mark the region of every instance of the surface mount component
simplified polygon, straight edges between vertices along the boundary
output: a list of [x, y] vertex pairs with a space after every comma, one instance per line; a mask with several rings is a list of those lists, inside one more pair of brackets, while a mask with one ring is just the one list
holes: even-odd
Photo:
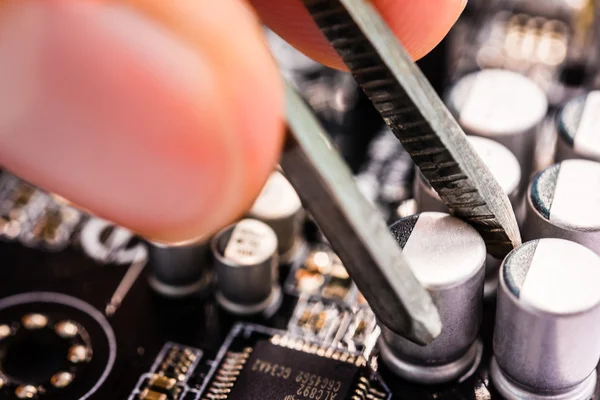
[[163, 295], [173, 297], [181, 297], [201, 292], [204, 289], [210, 284], [210, 275], [208, 267], [208, 245], [203, 243], [193, 243], [172, 246], [150, 243], [148, 247], [149, 258], [149, 262], [152, 272], [149, 278], [149, 282], [153, 289]]
[[196, 348], [172, 342], [167, 342], [158, 354], [148, 372], [144, 373], [140, 378], [133, 392], [129, 398], [131, 400], [179, 400], [196, 399], [198, 392], [194, 386], [190, 381], [197, 372], [196, 369], [202, 359], [203, 355], [202, 351]]
[[482, 345], [477, 338], [482, 319], [483, 304], [484, 265], [486, 254], [485, 244], [476, 230], [461, 220], [443, 213], [427, 212], [402, 219], [392, 225], [390, 229], [410, 263], [418, 279], [430, 293], [440, 313], [443, 325], [442, 332], [432, 343], [426, 346], [418, 346], [395, 334], [381, 324], [382, 334], [379, 342], [381, 358], [395, 374], [408, 380], [426, 384], [437, 384], [453, 380], [461, 376], [481, 360]]
[[521, 242], [518, 226], [508, 199], [497, 182], [469, 143], [464, 133], [427, 80], [381, 17], [372, 2], [367, 0], [303, 0], [304, 4], [321, 30], [331, 43], [393, 133], [397, 136], [425, 177], [436, 190], [448, 206], [451, 213], [473, 225], [483, 237], [490, 253], [500, 259]]
[[540, 400], [587, 400], [591, 398], [596, 384], [595, 368], [600, 358], [600, 293], [597, 289], [597, 284], [600, 280], [600, 258], [592, 251], [576, 243], [560, 239], [541, 239], [526, 243], [508, 255], [501, 268], [493, 348], [494, 356], [491, 367], [491, 378], [498, 391], [509, 400], [523, 399]]
[[277, 171], [272, 173], [258, 197], [249, 212], [249, 216], [265, 223], [271, 227], [277, 236], [278, 246], [279, 262], [285, 264], [291, 263], [297, 256], [304, 246], [304, 241], [302, 237], [302, 225], [304, 217], [304, 213], [301, 202], [293, 187], [281, 173]]
[[467, 134], [489, 138], [502, 144], [516, 156], [521, 166], [525, 186], [532, 171], [532, 157], [537, 131], [545, 116], [548, 108], [548, 103], [546, 95], [533, 81], [518, 73], [505, 70], [492, 69], [475, 72], [462, 78], [451, 89], [447, 97], [447, 105]]
[[255, 325], [237, 323], [225, 341], [209, 374], [208, 380], [202, 389], [200, 399], [205, 400], [218, 400], [222, 399], [235, 400], [317, 400], [363, 399], [382, 400], [391, 398], [386, 387], [381, 385], [378, 374], [367, 364], [365, 358], [358, 354], [318, 340], [310, 340], [282, 331]]
[[257, 343], [250, 353], [229, 395], [227, 400], [273, 400], [294, 398], [299, 400], [315, 398], [330, 399], [341, 399], [350, 398], [357, 383], [360, 371], [360, 367], [346, 361], [337, 360], [279, 346], [273, 344], [269, 341], [265, 340]]
[[600, 163], [586, 160], [567, 160], [550, 167], [537, 174], [530, 185], [527, 197], [526, 219], [523, 234], [527, 240], [549, 237], [566, 239], [582, 244], [600, 254]]
[[600, 161], [600, 135], [597, 134], [600, 129], [600, 91], [593, 91], [585, 95], [577, 97], [568, 101], [561, 109], [557, 117], [557, 126], [558, 136], [556, 146], [556, 161], [562, 161], [568, 159], [584, 159]]
[[[514, 154], [501, 144], [490, 139], [476, 136], [468, 136], [470, 142], [509, 198], [519, 222], [523, 219], [522, 197], [520, 188], [521, 176], [521, 168]], [[414, 181], [414, 197], [416, 201], [418, 212], [435, 211], [448, 213], [448, 209], [436, 192], [417, 169]], [[486, 262], [486, 280], [484, 293], [486, 298], [491, 298], [495, 295], [498, 279], [498, 270], [502, 261], [488, 254]]]
[[271, 314], [277, 310], [282, 301], [282, 294], [278, 279], [277, 237], [274, 231], [265, 223], [252, 219], [244, 219], [224, 229], [215, 236], [211, 243], [211, 248], [214, 259], [218, 285], [216, 299], [223, 308], [235, 314], [244, 315], [263, 313]]

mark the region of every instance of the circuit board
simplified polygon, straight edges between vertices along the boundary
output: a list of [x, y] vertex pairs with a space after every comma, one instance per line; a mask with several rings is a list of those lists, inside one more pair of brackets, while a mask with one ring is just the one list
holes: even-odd
[[[458, 383], [435, 386], [415, 385], [397, 378], [377, 358], [378, 327], [374, 316], [330, 251], [331, 265], [326, 274], [313, 271], [311, 257], [322, 257], [327, 251], [323, 243], [312, 245], [301, 261], [292, 266], [283, 266], [281, 275], [285, 293], [281, 309], [269, 318], [238, 319], [219, 307], [210, 293], [178, 299], [169, 299], [155, 293], [147, 281], [148, 272], [137, 257], [146, 245], [123, 229], [86, 216], [68, 247], [56, 252], [29, 248], [19, 242], [0, 242], [4, 274], [0, 286], [0, 334], [8, 326], [11, 332], [0, 341], [2, 387], [0, 395], [3, 399], [18, 399], [17, 392], [28, 381], [40, 382], [31, 398], [50, 399], [186, 399], [352, 399], [475, 399], [479, 400], [500, 398], [490, 384], [488, 371], [495, 303], [486, 303], [481, 334], [485, 351], [478, 367]], [[55, 377], [62, 371], [69, 373], [72, 380], [61, 388]], [[73, 325], [72, 332], [61, 333], [66, 322]], [[40, 329], [27, 328], [37, 316]], [[83, 355], [77, 360], [77, 349], [84, 347]], [[302, 382], [317, 379], [312, 387]], [[238, 381], [229, 381], [233, 370]], [[238, 385], [248, 386], [245, 393]]]
[[[5, 171], [0, 176], [0, 383], [0, 399], [81, 400], [241, 400], [355, 400], [477, 400], [502, 399], [489, 380], [496, 304], [494, 298], [485, 300], [480, 336], [484, 351], [473, 367], [453, 382], [441, 385], [418, 385], [397, 377], [379, 358], [380, 327], [368, 305], [331, 248], [309, 217], [304, 222], [303, 235], [306, 245], [291, 262], [278, 265], [278, 278], [284, 296], [276, 312], [248, 317], [236, 316], [222, 307], [215, 297], [215, 284], [209, 283], [200, 292], [174, 298], [156, 292], [148, 259], [148, 244], [127, 230], [73, 208], [65, 202], [34, 187]], [[443, 92], [451, 82], [473, 70], [492, 67], [518, 71], [536, 81], [556, 106], [584, 88], [591, 88], [596, 75], [574, 82], [563, 79], [574, 67], [586, 69], [583, 61], [565, 52], [575, 33], [570, 12], [496, 6], [486, 7], [475, 1], [448, 39], [420, 64]], [[312, 65], [301, 71], [287, 61], [286, 74], [315, 110], [355, 173], [360, 188], [390, 222], [410, 213], [415, 168], [397, 140], [385, 128], [349, 75]], [[541, 47], [550, 39], [566, 47], [562, 58], [539, 58], [525, 69], [526, 54], [519, 63], [504, 54], [513, 50], [507, 36], [533, 27], [531, 20], [546, 27], [536, 37]], [[553, 128], [541, 131], [540, 147], [552, 142]], [[329, 103], [323, 98], [342, 98], [341, 103]], [[540, 150], [539, 165], [548, 164]], [[432, 63], [446, 68], [431, 68]], [[201, 268], [212, 269], [210, 262]]]
[[[331, 275], [324, 277], [322, 286], [314, 296], [299, 294], [296, 277], [306, 278], [304, 262], [294, 266], [285, 277], [286, 294], [280, 311], [268, 319], [238, 320], [222, 310], [210, 296], [181, 299], [166, 299], [155, 293], [148, 283], [146, 273], [135, 263], [100, 262], [89, 257], [81, 243], [61, 251], [50, 253], [7, 242], [0, 244], [5, 274], [0, 286], [3, 296], [0, 302], [0, 324], [11, 328], [11, 337], [0, 342], [3, 381], [2, 398], [17, 399], [15, 392], [24, 381], [48, 382], [37, 387], [37, 399], [196, 399], [245, 398], [300, 399], [311, 398], [312, 387], [303, 395], [303, 388], [297, 384], [299, 373], [316, 374], [323, 377], [316, 387], [334, 381], [341, 386], [338, 398], [408, 399], [423, 398], [490, 399], [484, 368], [461, 385], [445, 388], [417, 388], [391, 377], [386, 384], [386, 370], [377, 365], [376, 342], [379, 333], [374, 316], [360, 298], [347, 276], [339, 278], [342, 283], [334, 283]], [[265, 358], [267, 363], [257, 372], [277, 381], [270, 373], [289, 375], [289, 386], [282, 377], [280, 391], [271, 397], [243, 397], [238, 390], [229, 397], [219, 397], [219, 382], [227, 380], [227, 366], [244, 365], [253, 372], [257, 345], [265, 352], [257, 360]], [[25, 321], [34, 314], [47, 319], [44, 328], [31, 335]], [[75, 324], [77, 333], [67, 341], [57, 333], [61, 320]], [[62, 388], [53, 386], [53, 377], [60, 371], [71, 373], [73, 381]], [[131, 250], [123, 240], [118, 247], [104, 247], [114, 260]], [[69, 358], [76, 346], [84, 346], [88, 355], [75, 364]], [[124, 283], [129, 289], [117, 306], [111, 302], [117, 289]], [[110, 237], [120, 228], [106, 227], [111, 231], [96, 239], [105, 246], [110, 246]], [[334, 399], [339, 392], [322, 393], [323, 399]], [[248, 385], [253, 381], [253, 376], [238, 380]], [[365, 394], [355, 394], [362, 382]], [[348, 371], [339, 372], [339, 365], [348, 366]], [[95, 225], [98, 220], [88, 219], [87, 224]], [[85, 222], [81, 237], [87, 237]], [[322, 251], [321, 246], [315, 246], [314, 252]], [[241, 362], [240, 357], [251, 358]], [[132, 247], [145, 245], [139, 242]]]

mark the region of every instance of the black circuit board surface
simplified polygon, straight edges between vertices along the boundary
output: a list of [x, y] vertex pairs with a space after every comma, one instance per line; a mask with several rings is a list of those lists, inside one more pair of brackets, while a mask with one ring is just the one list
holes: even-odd
[[[302, 389], [303, 372], [335, 381], [336, 392], [331, 391], [330, 398], [352, 399], [360, 377], [375, 378], [382, 397], [401, 400], [426, 399], [470, 400], [501, 399], [490, 384], [488, 368], [490, 358], [494, 311], [494, 303], [487, 304], [481, 334], [484, 344], [484, 356], [477, 370], [464, 381], [435, 387], [414, 385], [394, 376], [380, 362], [376, 373], [367, 365], [359, 367], [272, 344], [269, 340], [278, 335], [285, 335], [298, 298], [287, 294], [279, 312], [269, 319], [240, 320], [221, 310], [210, 295], [177, 300], [164, 298], [154, 293], [147, 283], [146, 271], [139, 276], [115, 313], [107, 317], [105, 308], [131, 265], [100, 264], [89, 258], [79, 249], [73, 247], [56, 254], [29, 249], [14, 243], [1, 243], [3, 278], [0, 284], [0, 324], [21, 324], [23, 316], [33, 313], [46, 315], [54, 321], [67, 320], [74, 321], [86, 330], [93, 352], [87, 365], [75, 366], [73, 383], [64, 389], [49, 388], [35, 399], [139, 399], [155, 372], [161, 370], [174, 379], [171, 384], [163, 382], [158, 387], [173, 387], [177, 390], [165, 389], [166, 397], [146, 397], [150, 399], [205, 399], [219, 368], [229, 353], [243, 353], [244, 349], [251, 348], [246, 372], [238, 378], [242, 385], [248, 385], [248, 398], [238, 389], [231, 392], [231, 399], [310, 399], [310, 390], [306, 392], [308, 397], [293, 395]], [[47, 341], [23, 337], [11, 362], [6, 364], [12, 342], [0, 342], [0, 366], [2, 373], [16, 380], [49, 379], [56, 370], [61, 369], [66, 346]], [[0, 393], [2, 399], [16, 399], [14, 385], [5, 384]], [[290, 375], [290, 383], [286, 382], [278, 377]], [[15, 357], [23, 357], [17, 363]]]

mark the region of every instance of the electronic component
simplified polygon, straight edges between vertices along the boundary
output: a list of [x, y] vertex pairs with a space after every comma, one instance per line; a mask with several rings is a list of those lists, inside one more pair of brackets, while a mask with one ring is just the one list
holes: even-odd
[[0, 185], [1, 189], [0, 194], [0, 237], [6, 240], [15, 240], [19, 238], [25, 229], [23, 225], [29, 220], [36, 217], [41, 212], [46, 201], [46, 199], [42, 192], [11, 174], [3, 172], [0, 178]]
[[140, 400], [168, 400], [168, 396], [166, 394], [154, 391], [149, 389], [145, 389], [144, 392], [141, 393], [139, 397]]
[[256, 314], [260, 313], [271, 314], [281, 305], [282, 296], [278, 278], [277, 238], [275, 232], [265, 223], [252, 219], [244, 219], [218, 233], [211, 242], [211, 250], [215, 260], [218, 290], [217, 288], [216, 298], [220, 305], [231, 313], [242, 315]]
[[138, 397], [141, 400], [171, 400], [178, 399], [179, 395], [182, 390], [181, 386], [177, 386], [178, 380], [172, 377], [153, 373], [145, 383], [144, 387]]
[[25, 223], [20, 239], [22, 243], [29, 247], [36, 248], [40, 248], [50, 251], [59, 251], [66, 248], [71, 242], [71, 238], [83, 217], [81, 212], [67, 205], [58, 203], [53, 199], [49, 199], [49, 202], [41, 214], [36, 218]]
[[587, 400], [591, 398], [596, 384], [595, 368], [600, 358], [600, 293], [597, 289], [597, 284], [600, 280], [600, 258], [590, 250], [576, 243], [560, 239], [542, 239], [525, 243], [507, 256], [501, 268], [493, 347], [494, 353], [491, 369], [491, 376], [493, 383], [503, 396], [511, 400], [522, 399], [556, 399]]
[[206, 400], [226, 399], [231, 400], [268, 400], [291, 399], [304, 400], [320, 398], [325, 399], [388, 399], [387, 389], [379, 384], [378, 376], [367, 364], [365, 359], [350, 352], [330, 347], [320, 342], [299, 338], [284, 332], [253, 325], [238, 325], [233, 328], [220, 352], [220, 356], [212, 369], [209, 382], [203, 389], [201, 399]]
[[[470, 142], [509, 198], [519, 222], [523, 220], [523, 213], [522, 198], [520, 194], [521, 168], [515, 156], [503, 145], [490, 139], [476, 136], [469, 136]], [[418, 212], [433, 211], [448, 213], [448, 209], [435, 190], [428, 183], [417, 169], [414, 181], [414, 197], [416, 201]], [[486, 262], [486, 279], [484, 293], [486, 298], [491, 298], [495, 295], [498, 271], [501, 261], [488, 254]]]
[[190, 386], [189, 381], [196, 369], [203, 355], [201, 350], [188, 346], [171, 342], [167, 342], [157, 356], [149, 372], [142, 375], [130, 398], [132, 400], [175, 400], [184, 399], [186, 394], [191, 395], [193, 399], [197, 399], [197, 390]]
[[353, 354], [360, 354], [365, 359], [369, 358], [379, 336], [380, 332], [375, 316], [366, 303], [356, 300], [357, 306], [349, 306], [341, 302], [315, 297], [301, 296], [288, 323], [287, 329], [290, 334], [308, 341], [316, 341], [329, 347], [347, 351]]
[[548, 107], [546, 95], [534, 82], [523, 76], [511, 71], [491, 69], [475, 72], [460, 79], [449, 91], [446, 101], [449, 108], [456, 117], [462, 127], [468, 135], [482, 136], [501, 143], [515, 155], [521, 167], [523, 180], [526, 182], [532, 171], [532, 157], [537, 130], [545, 117]]
[[382, 324], [382, 332], [379, 342], [382, 360], [397, 375], [408, 380], [428, 384], [436, 384], [450, 381], [459, 377], [481, 360], [482, 344], [477, 339], [478, 331], [482, 321], [483, 305], [484, 264], [486, 255], [486, 248], [482, 239], [475, 229], [464, 222], [447, 214], [431, 212], [420, 214], [402, 219], [392, 225], [390, 229], [409, 261], [418, 279], [430, 293], [439, 312], [443, 323], [442, 333], [428, 346], [418, 346], [397, 335]]
[[583, 12], [588, 6], [589, 1], [585, 0], [580, 1], [558, 0], [548, 0], [541, 2], [525, 0], [504, 0], [504, 6], [520, 11], [527, 12], [533, 15], [550, 16], [564, 20], [569, 21], [575, 17], [577, 13]]
[[558, 136], [556, 146], [556, 161], [562, 161], [568, 159], [584, 159], [600, 161], [600, 140], [598, 140], [598, 131], [600, 128], [600, 91], [592, 91], [586, 95], [577, 97], [567, 102], [558, 113], [557, 120], [557, 128]]
[[324, 302], [317, 298], [309, 298], [301, 297], [288, 324], [288, 331], [299, 337], [315, 340], [335, 346], [340, 336], [338, 332], [345, 327], [343, 323], [345, 319], [349, 316], [350, 311], [334, 302]]
[[600, 163], [586, 160], [567, 160], [550, 167], [537, 174], [531, 182], [527, 197], [527, 206], [523, 235], [526, 240], [538, 239], [548, 237], [567, 239], [580, 243], [600, 254], [600, 212], [598, 199], [600, 194]]
[[[478, 29], [473, 29], [473, 21], [465, 21], [462, 27], [469, 32], [461, 38], [455, 38], [458, 49], [456, 67], [452, 74], [455, 80], [467, 73], [482, 69], [501, 69], [520, 73], [532, 80], [547, 94], [552, 105], [558, 104], [573, 92], [578, 90], [582, 77], [564, 77], [566, 63], [575, 63], [582, 58], [575, 53], [582, 50], [580, 45], [575, 52], [573, 48], [577, 44], [571, 28], [566, 22], [537, 15], [511, 11], [494, 11], [481, 14], [477, 21]], [[548, 8], [546, 2], [541, 2], [546, 11]], [[500, 0], [496, 3], [504, 3], [504, 0]], [[571, 49], [571, 55], [567, 54]]]
[[[366, 359], [370, 356], [373, 349], [380, 334], [380, 329], [377, 324], [375, 316], [367, 305], [361, 304], [356, 311], [352, 314], [352, 318], [350, 323], [346, 329], [346, 333], [344, 337], [344, 344], [348, 347], [349, 351], [362, 351]], [[358, 302], [360, 305], [360, 300]]]
[[297, 257], [299, 253], [304, 247], [304, 241], [301, 234], [304, 217], [304, 212], [299, 198], [294, 189], [284, 176], [279, 171], [272, 173], [258, 197], [249, 212], [249, 217], [262, 221], [271, 227], [276, 234], [278, 243], [279, 262], [283, 264], [288, 264], [294, 261]]
[[313, 247], [306, 257], [303, 263], [296, 266], [291, 272], [287, 280], [286, 286], [288, 291], [293, 294], [320, 296], [324, 298], [351, 301], [355, 295], [357, 290], [338, 256], [326, 245], [318, 245]]
[[27, 247], [42, 249], [48, 251], [57, 251], [64, 250], [71, 242], [72, 237], [83, 217], [82, 213], [57, 198], [52, 196], [8, 173], [2, 173], [0, 180], [0, 238], [7, 240], [18, 240]]
[[[163, 349], [157, 358], [153, 371], [156, 375], [170, 377], [179, 382], [184, 382], [190, 377], [202, 354], [202, 352], [197, 349], [173, 343], [168, 343]], [[153, 378], [151, 386], [163, 386], [163, 380]]]
[[150, 285], [159, 293], [171, 297], [180, 297], [199, 293], [210, 285], [212, 275], [209, 270], [208, 245], [203, 243], [191, 243], [179, 245], [168, 246], [154, 243], [150, 243], [148, 248], [149, 256], [149, 262], [152, 272], [149, 278]]
[[254, 347], [235, 382], [228, 397], [229, 400], [272, 400], [289, 398], [304, 399], [319, 396], [325, 399], [344, 398], [350, 397], [356, 384], [360, 370], [358, 366], [345, 361], [325, 357], [276, 345], [268, 341], [260, 341]]

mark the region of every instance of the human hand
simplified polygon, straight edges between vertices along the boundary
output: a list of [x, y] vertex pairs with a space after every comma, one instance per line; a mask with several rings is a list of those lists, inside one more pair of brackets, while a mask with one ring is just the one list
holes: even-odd
[[[208, 235], [241, 215], [251, 204], [278, 160], [283, 131], [283, 93], [279, 75], [264, 42], [258, 18], [303, 52], [326, 65], [344, 68], [299, 0], [43, 0], [3, 0], [0, 6], [0, 164], [27, 180], [64, 197], [99, 216], [113, 221], [156, 241], [177, 242]], [[422, 57], [443, 38], [464, 7], [466, 0], [373, 0], [376, 6], [414, 58]]]

